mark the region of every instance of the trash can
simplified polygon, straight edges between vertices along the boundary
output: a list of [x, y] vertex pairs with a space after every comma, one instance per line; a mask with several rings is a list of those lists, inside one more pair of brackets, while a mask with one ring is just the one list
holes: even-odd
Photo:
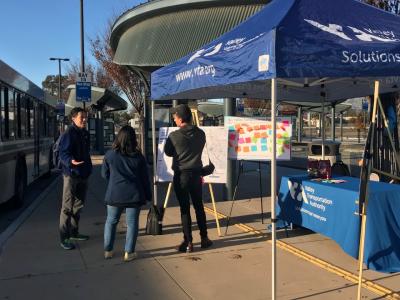
[[[325, 154], [325, 158], [326, 160], [330, 160], [332, 166], [335, 162], [342, 160], [341, 159], [341, 155], [339, 151], [340, 145], [341, 143], [337, 141], [327, 140], [324, 143]], [[322, 140], [314, 140], [308, 144], [308, 159], [312, 159], [321, 160], [322, 158]]]

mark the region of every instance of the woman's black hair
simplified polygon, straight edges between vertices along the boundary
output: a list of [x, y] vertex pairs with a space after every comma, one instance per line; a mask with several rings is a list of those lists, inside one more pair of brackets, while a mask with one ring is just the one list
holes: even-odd
[[121, 128], [118, 133], [116, 137], [112, 146], [112, 150], [113, 149], [123, 155], [131, 155], [139, 151], [138, 147], [138, 143], [137, 143], [135, 130], [130, 126], [126, 125]]

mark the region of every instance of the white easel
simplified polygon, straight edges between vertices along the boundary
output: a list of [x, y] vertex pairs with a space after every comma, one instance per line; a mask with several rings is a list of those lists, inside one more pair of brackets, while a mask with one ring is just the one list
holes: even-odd
[[[217, 227], [218, 235], [221, 236], [221, 232], [220, 227], [218, 215], [216, 208], [215, 199], [212, 184], [208, 183], [212, 204]], [[169, 182], [166, 195], [163, 206], [164, 212], [167, 207], [167, 206], [170, 196], [172, 188], [172, 182]], [[193, 109], [191, 109], [193, 120], [195, 125], [199, 126], [199, 121], [198, 114], [197, 110]]]

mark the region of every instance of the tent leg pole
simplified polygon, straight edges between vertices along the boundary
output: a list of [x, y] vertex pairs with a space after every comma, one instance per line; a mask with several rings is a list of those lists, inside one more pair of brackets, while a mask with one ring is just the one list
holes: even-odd
[[[368, 183], [365, 187], [366, 190], [365, 195], [365, 199], [364, 203], [359, 202], [359, 205], [362, 205], [361, 216], [361, 228], [359, 246], [359, 267], [358, 286], [357, 299], [361, 300], [361, 295], [363, 272], [364, 251], [365, 245], [365, 241], [366, 229], [367, 217], [368, 195]], [[375, 133], [374, 127], [376, 127], [375, 123], [376, 121], [377, 107], [379, 92], [379, 81], [375, 81], [374, 97], [373, 110], [371, 122], [372, 135], [368, 137], [371, 138], [370, 145], [370, 153], [372, 152], [371, 149], [373, 149], [373, 141]], [[371, 162], [369, 158], [368, 161], [364, 161], [363, 164], [367, 164], [367, 176], [366, 180], [368, 180], [371, 169]], [[365, 156], [363, 160], [367, 159]]]
[[272, 147], [271, 170], [271, 214], [272, 236], [272, 285], [271, 289], [272, 293], [272, 300], [276, 300], [276, 215], [275, 211], [276, 193], [276, 114], [277, 92], [277, 82], [274, 77], [271, 81], [271, 112], [272, 134]]
[[216, 207], [214, 194], [213, 190], [212, 185], [210, 182], [208, 185], [209, 186], [209, 190], [213, 207], [214, 214], [216, 222], [218, 235], [219, 237], [223, 236], [221, 234], [220, 224], [219, 223], [219, 219]]
[[164, 201], [163, 208], [165, 210], [167, 208], [169, 199], [170, 197], [172, 186], [172, 182], [169, 182], [168, 185], [166, 196]]
[[323, 99], [322, 108], [322, 116], [321, 120], [322, 124], [322, 141], [321, 150], [322, 160], [325, 160], [325, 126], [325, 100], [326, 94]]

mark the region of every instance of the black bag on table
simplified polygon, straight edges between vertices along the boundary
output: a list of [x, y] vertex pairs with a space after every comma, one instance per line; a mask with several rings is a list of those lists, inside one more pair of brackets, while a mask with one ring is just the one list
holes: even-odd
[[341, 176], [350, 176], [350, 172], [348, 166], [341, 161], [340, 160], [336, 162], [335, 162], [332, 167], [332, 175]]

